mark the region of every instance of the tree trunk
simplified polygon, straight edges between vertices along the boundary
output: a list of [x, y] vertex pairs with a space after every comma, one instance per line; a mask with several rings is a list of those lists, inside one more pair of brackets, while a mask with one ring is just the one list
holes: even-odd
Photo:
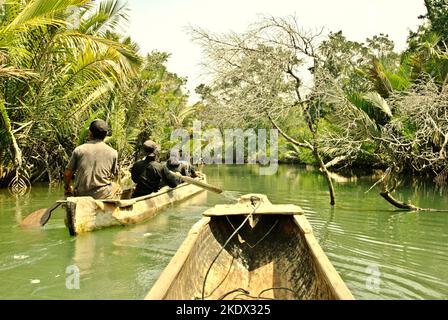
[[448, 210], [441, 209], [427, 208], [422, 208], [415, 206], [411, 204], [405, 203], [396, 199], [391, 195], [390, 191], [384, 191], [379, 194], [383, 197], [383, 198], [391, 204], [400, 209], [406, 210], [409, 211], [422, 211], [443, 212], [447, 212]]
[[335, 205], [335, 193], [333, 184], [328, 170], [318, 152], [317, 148], [314, 148], [313, 152], [314, 156], [318, 162], [319, 164], [320, 170], [324, 175], [327, 181], [327, 183], [330, 195], [330, 205], [333, 206]]
[[7, 140], [9, 140], [10, 145], [7, 145], [1, 146], [8, 150], [12, 145], [14, 162], [15, 166], [19, 168], [22, 167], [22, 153], [12, 130], [11, 123], [8, 114], [4, 105], [4, 101], [0, 99], [0, 124], [4, 129], [7, 136]]
[[380, 195], [387, 201], [391, 204], [400, 209], [402, 209], [412, 211], [417, 211], [422, 210], [422, 209], [411, 204], [408, 204], [400, 201], [396, 199], [391, 195], [389, 191], [382, 191], [384, 192], [380, 192]]
[[300, 142], [294, 139], [284, 132], [268, 114], [270, 120], [273, 125], [287, 141], [297, 146], [306, 148], [312, 151], [315, 158], [319, 165], [320, 170], [324, 175], [327, 181], [328, 186], [330, 195], [330, 202], [331, 206], [335, 206], [335, 193], [333, 184], [327, 167], [320, 156], [318, 152], [317, 147], [313, 146], [308, 142]]

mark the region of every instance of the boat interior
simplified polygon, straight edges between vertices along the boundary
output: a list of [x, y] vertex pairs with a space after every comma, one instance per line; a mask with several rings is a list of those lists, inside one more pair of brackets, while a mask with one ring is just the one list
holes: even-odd
[[308, 246], [304, 236], [295, 222], [293, 215], [265, 215], [256, 215], [248, 219], [247, 215], [217, 216], [211, 217], [209, 223], [204, 225], [199, 231], [198, 237], [179, 273], [167, 292], [164, 299], [211, 299], [215, 300], [224, 299], [330, 299], [334, 298], [331, 290], [317, 266]]

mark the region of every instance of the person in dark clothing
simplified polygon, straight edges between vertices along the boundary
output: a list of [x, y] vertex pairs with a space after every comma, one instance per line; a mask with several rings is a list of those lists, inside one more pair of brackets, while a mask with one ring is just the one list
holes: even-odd
[[151, 193], [159, 191], [161, 187], [167, 185], [172, 188], [176, 187], [180, 183], [177, 179], [168, 169], [165, 164], [156, 161], [156, 156], [160, 147], [153, 141], [148, 140], [143, 144], [143, 148], [147, 155], [145, 159], [136, 162], [131, 169], [131, 174], [132, 180], [136, 183], [136, 187], [132, 197], [138, 197], [150, 194]]
[[[194, 168], [189, 162], [180, 160], [179, 159], [178, 155], [172, 154], [166, 163], [166, 167], [171, 171], [180, 173], [181, 175], [190, 177], [194, 178], [199, 176], [196, 172]], [[177, 179], [181, 182], [182, 182], [180, 178]]]

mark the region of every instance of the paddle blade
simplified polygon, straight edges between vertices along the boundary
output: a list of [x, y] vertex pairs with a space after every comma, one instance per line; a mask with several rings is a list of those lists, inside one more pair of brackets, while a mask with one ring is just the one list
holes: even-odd
[[42, 226], [41, 224], [41, 220], [47, 211], [47, 208], [46, 208], [35, 211], [26, 217], [20, 224], [21, 227], [26, 228], [37, 228]]
[[52, 208], [50, 208], [45, 211], [45, 212], [42, 216], [40, 220], [40, 225], [43, 226], [47, 223], [51, 216], [51, 214], [53, 210], [50, 209]]
[[42, 216], [40, 221], [40, 225], [43, 226], [47, 223], [51, 216], [51, 213], [63, 203], [59, 201], [55, 203], [51, 206], [52, 207], [47, 208], [45, 212]]

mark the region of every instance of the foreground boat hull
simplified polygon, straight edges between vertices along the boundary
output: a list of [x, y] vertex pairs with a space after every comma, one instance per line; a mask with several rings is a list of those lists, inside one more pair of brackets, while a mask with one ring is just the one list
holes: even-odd
[[289, 215], [265, 213], [255, 217], [255, 223], [246, 223], [231, 240], [227, 242], [244, 220], [245, 215], [229, 215], [204, 217], [192, 228], [187, 238], [146, 297], [146, 299], [162, 300], [207, 299], [295, 299], [304, 300], [353, 299], [353, 296], [322, 250], [314, 236], [310, 225], [303, 214]]
[[[100, 229], [114, 226], [135, 224], [149, 219], [156, 215], [159, 211], [170, 205], [188, 198], [205, 190], [194, 185], [184, 183], [173, 189], [163, 188], [158, 192], [150, 195], [128, 200], [96, 200], [91, 197], [70, 197], [65, 201], [66, 211], [66, 224], [71, 235], [75, 235]], [[205, 175], [201, 180], [205, 182]]]

